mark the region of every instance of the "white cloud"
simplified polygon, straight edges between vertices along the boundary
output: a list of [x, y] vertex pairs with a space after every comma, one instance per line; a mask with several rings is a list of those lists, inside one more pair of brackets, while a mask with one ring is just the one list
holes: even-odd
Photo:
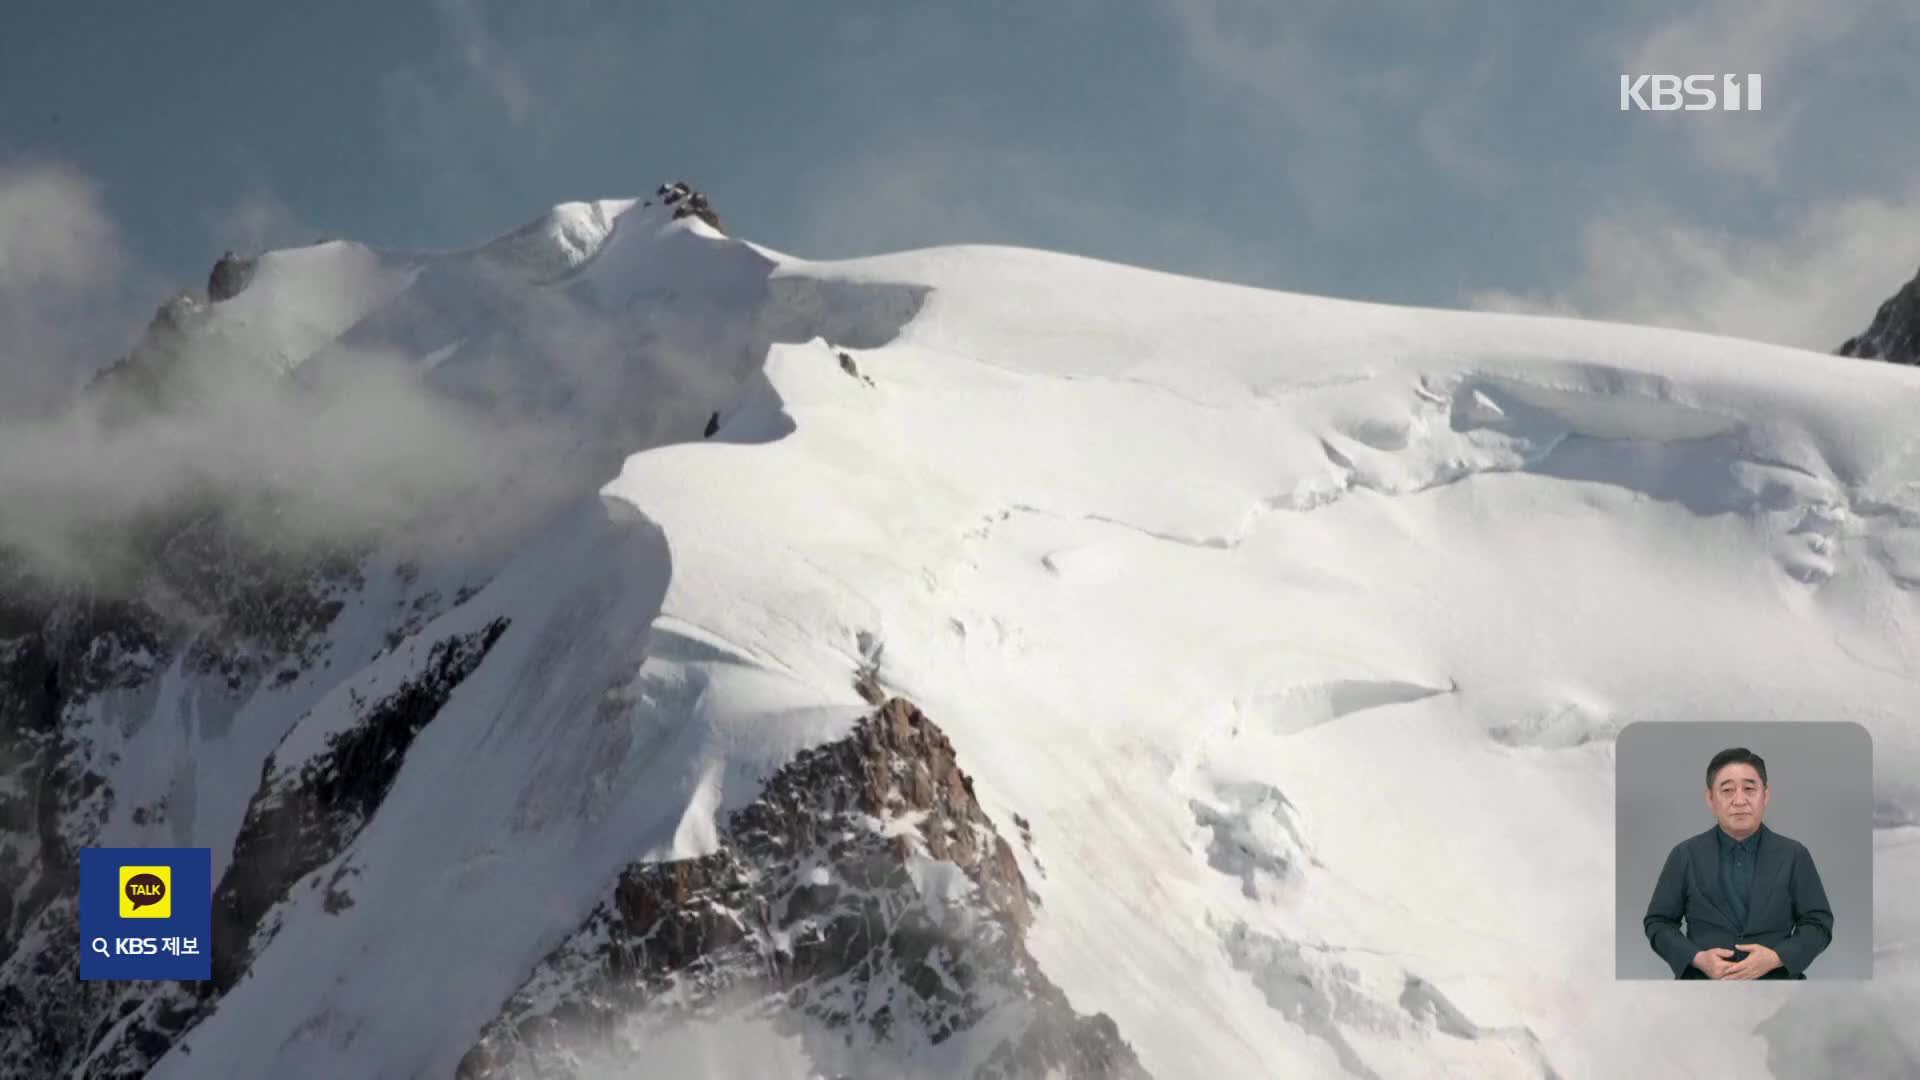
[[1223, 24], [1231, 17], [1218, 0], [1169, 0], [1161, 5], [1175, 27], [1189, 64], [1230, 86], [1257, 95], [1298, 122], [1315, 122], [1331, 96], [1323, 92], [1324, 76], [1310, 43], [1289, 31], [1287, 22], [1263, 23], [1258, 34], [1243, 25], [1230, 29]]
[[74, 168], [56, 162], [0, 167], [0, 417], [33, 414], [68, 392], [123, 345], [129, 329], [124, 281], [127, 264], [117, 229], [105, 207], [99, 186]]
[[1672, 215], [1649, 209], [1606, 218], [1587, 226], [1582, 239], [1582, 269], [1574, 285], [1540, 294], [1487, 289], [1470, 295], [1467, 302], [1484, 309], [1566, 314], [1711, 332], [1827, 351], [1866, 327], [1877, 305], [1913, 275], [1920, 264], [1920, 184], [1896, 200], [1862, 197], [1819, 204], [1785, 226], [1780, 235], [1760, 239], [1729, 234], [1673, 220]]
[[0, 169], [0, 291], [38, 286], [83, 287], [95, 284], [118, 271], [121, 261], [117, 232], [102, 203], [98, 186], [72, 167], [52, 163]]
[[[1873, 55], [1872, 41], [1897, 34], [1900, 25], [1920, 26], [1920, 10], [1908, 0], [1842, 0], [1813, 4], [1792, 0], [1711, 0], [1666, 19], [1647, 32], [1620, 37], [1614, 50], [1621, 72], [1634, 74], [1757, 73], [1765, 79], [1765, 100], [1761, 112], [1705, 112], [1653, 118], [1699, 161], [1718, 170], [1768, 184], [1778, 182], [1783, 161], [1807, 111], [1808, 100], [1826, 91], [1854, 57]], [[1662, 15], [1675, 10], [1662, 4]]]

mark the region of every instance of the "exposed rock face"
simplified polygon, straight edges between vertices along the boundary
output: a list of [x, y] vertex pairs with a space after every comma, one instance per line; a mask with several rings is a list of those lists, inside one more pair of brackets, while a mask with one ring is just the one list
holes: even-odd
[[256, 259], [243, 258], [228, 250], [218, 259], [210, 272], [207, 287], [208, 298], [213, 302], [225, 301], [239, 294], [250, 283], [256, 267]]
[[629, 866], [580, 930], [541, 964], [460, 1064], [460, 1077], [572, 1077], [583, 1060], [634, 1060], [648, 1027], [721, 1016], [764, 1016], [795, 1029], [823, 1070], [853, 1065], [876, 1075], [911, 1075], [916, 1052], [960, 1040], [975, 1077], [1131, 1077], [1145, 1074], [1108, 1016], [1080, 1016], [1036, 966], [1023, 941], [1034, 905], [1010, 847], [983, 813], [945, 735], [913, 705], [895, 697], [838, 741], [806, 752], [774, 775], [757, 800], [729, 817], [717, 852], [701, 858]]
[[678, 219], [690, 216], [696, 216], [716, 230], [725, 231], [717, 215], [710, 207], [706, 196], [683, 181], [677, 181], [670, 184], [663, 184], [656, 191], [655, 196], [665, 205], [673, 207], [673, 219]]
[[408, 747], [445, 704], [455, 688], [476, 669], [507, 627], [506, 619], [496, 619], [479, 632], [437, 641], [422, 669], [391, 695], [365, 707], [357, 724], [330, 737], [325, 751], [304, 762], [269, 760], [261, 791], [254, 797], [235, 843], [233, 863], [214, 893], [214, 985], [222, 993], [238, 981], [255, 955], [255, 935], [270, 908], [298, 881], [339, 854], [373, 816], [399, 772]]
[[1920, 274], [1913, 279], [1879, 307], [1868, 329], [1843, 343], [1837, 351], [1839, 355], [1869, 359], [1877, 359], [1904, 364], [1920, 364]]
[[15, 572], [0, 571], [0, 1037], [0, 1076], [63, 1075], [74, 1067], [125, 984], [76, 982], [78, 852], [110, 811], [112, 794], [95, 770], [86, 733], [69, 730], [63, 720], [67, 704], [95, 693], [138, 684], [151, 672], [137, 658], [165, 648], [168, 635], [149, 610], [128, 603], [70, 604]]
[[[257, 528], [253, 514], [271, 510], [234, 501], [186, 499], [73, 541], [85, 576], [51, 579], [0, 549], [0, 1019], [0, 1076], [141, 1075], [207, 1006], [199, 995], [216, 984], [77, 982], [77, 850], [96, 844], [109, 821], [153, 831], [149, 843], [167, 842], [173, 787], [139, 805], [106, 780], [150, 723], [200, 729], [229, 721], [258, 698], [287, 704], [267, 719], [292, 724], [309, 698], [354, 667], [334, 664], [334, 628], [348, 600], [365, 590], [362, 552], [299, 544], [283, 547]], [[343, 736], [347, 795], [312, 810], [333, 824], [364, 808], [363, 788], [399, 767], [399, 759], [363, 761], [368, 744], [384, 752], [416, 731], [442, 683], [471, 668], [470, 652], [483, 641], [436, 648], [407, 691], [367, 709], [363, 740]], [[392, 618], [404, 629], [446, 605], [431, 591], [417, 596], [409, 584], [397, 591]], [[236, 861], [225, 896], [278, 866], [256, 849]], [[277, 838], [302, 854], [314, 845], [290, 826]]]
[[[49, 996], [62, 1007], [38, 1018], [50, 1031], [44, 1042], [53, 1056], [32, 1059], [37, 1072], [56, 1061], [64, 1072], [85, 1059], [88, 1076], [140, 1076], [167, 1052], [244, 974], [258, 950], [279, 929], [272, 910], [301, 879], [339, 854], [369, 821], [401, 768], [408, 746], [443, 707], [453, 690], [476, 669], [508, 625], [498, 618], [477, 632], [437, 641], [418, 671], [394, 692], [363, 707], [355, 724], [329, 737], [323, 750], [300, 762], [267, 761], [261, 788], [250, 804], [229, 866], [213, 895], [213, 981], [200, 983], [82, 983], [74, 993]], [[65, 948], [52, 971], [72, 983], [71, 939], [75, 936], [71, 897], [64, 897], [62, 926], [48, 940]], [[336, 873], [328, 885], [325, 908], [336, 911], [352, 904]]]

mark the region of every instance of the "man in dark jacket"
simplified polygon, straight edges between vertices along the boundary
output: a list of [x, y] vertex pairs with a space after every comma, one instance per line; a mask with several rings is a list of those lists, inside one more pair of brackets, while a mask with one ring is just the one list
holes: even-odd
[[1717, 753], [1708, 766], [1706, 800], [1718, 824], [1674, 846], [1661, 870], [1643, 925], [1651, 946], [1680, 979], [1803, 979], [1809, 963], [1831, 943], [1834, 917], [1808, 848], [1766, 827], [1761, 821], [1770, 797], [1764, 760], [1744, 747]]

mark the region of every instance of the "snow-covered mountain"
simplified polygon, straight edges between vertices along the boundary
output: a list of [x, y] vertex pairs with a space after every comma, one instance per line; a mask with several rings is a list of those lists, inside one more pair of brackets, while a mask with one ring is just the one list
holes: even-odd
[[[43, 524], [12, 529], [0, 597], [1, 1074], [80, 1076], [1516, 1076], [1912, 1075], [1920, 1043], [1906, 1019], [1920, 978], [1920, 690], [1920, 371], [1700, 335], [1570, 320], [1389, 307], [1243, 288], [1018, 248], [960, 247], [815, 263], [726, 236], [696, 192], [676, 186], [647, 199], [568, 204], [477, 250], [417, 255], [336, 242], [227, 265], [215, 300], [170, 304], [142, 349], [94, 384], [76, 422], [117, 476], [160, 450], [194, 462], [109, 534]], [[1613, 980], [1613, 735], [1636, 719], [1855, 719], [1876, 737], [1875, 981], [1720, 991]], [[214, 982], [133, 986], [75, 981], [74, 851], [142, 843], [211, 846], [217, 883]], [[251, 450], [237, 463], [193, 440], [208, 425]]]

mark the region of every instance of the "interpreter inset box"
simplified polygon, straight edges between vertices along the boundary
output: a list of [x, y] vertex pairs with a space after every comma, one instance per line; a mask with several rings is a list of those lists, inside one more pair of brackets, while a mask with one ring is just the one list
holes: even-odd
[[1636, 722], [1622, 729], [1616, 745], [1616, 974], [1617, 978], [1720, 981], [1863, 979], [1872, 976], [1872, 741], [1865, 728], [1852, 722], [1700, 722]]

